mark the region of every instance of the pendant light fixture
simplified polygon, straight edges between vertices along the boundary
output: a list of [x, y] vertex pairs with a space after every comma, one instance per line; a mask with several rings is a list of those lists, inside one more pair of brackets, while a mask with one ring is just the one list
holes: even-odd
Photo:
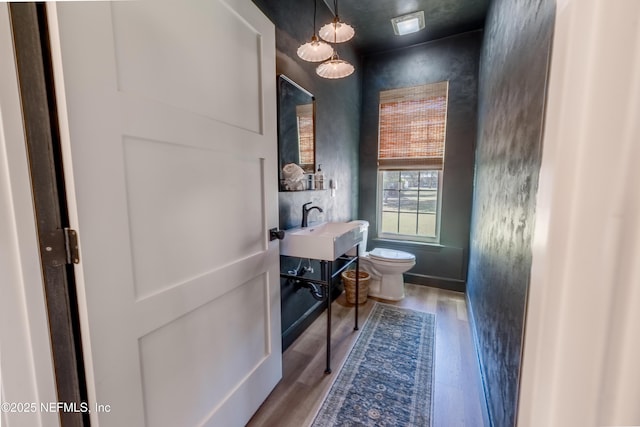
[[354, 28], [350, 25], [340, 21], [338, 10], [338, 0], [334, 0], [334, 6], [335, 16], [332, 22], [325, 25], [320, 29], [319, 34], [321, 38], [330, 43], [341, 43], [349, 40], [354, 37], [355, 32]]
[[298, 56], [305, 61], [314, 62], [320, 62], [332, 57], [334, 50], [330, 45], [318, 39], [316, 35], [316, 20], [317, 0], [314, 0], [313, 30], [313, 34], [310, 41], [300, 46], [297, 51]]
[[[355, 70], [354, 66], [348, 62], [339, 58], [336, 50], [335, 49], [330, 59], [319, 65], [316, 69], [316, 73], [321, 77], [329, 79], [337, 79], [346, 77], [352, 74]], [[332, 31], [331, 34], [333, 37], [333, 43], [337, 43], [338, 35], [339, 37], [338, 31]], [[337, 13], [337, 0], [335, 0], [334, 7], [335, 7], [336, 15], [334, 19], [334, 23], [339, 21]], [[334, 28], [332, 23], [324, 26], [323, 28], [330, 26]], [[353, 28], [344, 23], [351, 29], [352, 33], [350, 39], [353, 35]], [[321, 31], [321, 38], [322, 36], [322, 29]]]
[[355, 69], [353, 65], [348, 62], [344, 60], [340, 59], [335, 51], [330, 60], [326, 61], [319, 65], [316, 69], [316, 73], [320, 76], [324, 78], [331, 79], [337, 79], [349, 76], [353, 73]]

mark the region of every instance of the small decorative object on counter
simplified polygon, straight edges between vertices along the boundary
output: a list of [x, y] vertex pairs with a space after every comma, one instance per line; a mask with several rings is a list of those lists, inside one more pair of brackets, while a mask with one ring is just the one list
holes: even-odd
[[315, 189], [318, 190], [323, 190], [324, 188], [324, 175], [321, 169], [321, 164], [319, 164], [318, 167], [317, 171], [315, 175]]

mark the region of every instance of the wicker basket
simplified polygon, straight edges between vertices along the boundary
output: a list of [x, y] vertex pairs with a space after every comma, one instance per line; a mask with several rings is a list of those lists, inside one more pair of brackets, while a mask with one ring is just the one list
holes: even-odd
[[[346, 294], [347, 302], [351, 304], [355, 304], [356, 296], [356, 274], [355, 270], [348, 270], [341, 273], [342, 278]], [[370, 277], [369, 273], [360, 270], [359, 275], [358, 304], [364, 304], [367, 300]]]

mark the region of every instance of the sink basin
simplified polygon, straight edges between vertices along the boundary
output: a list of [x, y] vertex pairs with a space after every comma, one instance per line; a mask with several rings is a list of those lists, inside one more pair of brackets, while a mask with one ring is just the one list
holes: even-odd
[[350, 249], [363, 241], [363, 231], [358, 223], [332, 222], [324, 222], [304, 228], [297, 228], [285, 230], [285, 237], [280, 243], [280, 255], [329, 261], [332, 261], [344, 254]]

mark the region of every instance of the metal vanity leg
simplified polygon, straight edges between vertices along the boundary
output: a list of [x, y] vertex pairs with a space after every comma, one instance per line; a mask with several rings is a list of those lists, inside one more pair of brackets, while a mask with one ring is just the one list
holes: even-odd
[[355, 292], [355, 323], [354, 330], [358, 330], [358, 317], [359, 295], [359, 245], [360, 247], [359, 243], [356, 247], [356, 269]]
[[332, 372], [330, 367], [331, 355], [331, 282], [332, 262], [321, 261], [322, 279], [325, 284], [326, 283], [327, 312], [327, 334], [326, 338], [327, 342], [326, 353], [326, 365], [325, 374], [329, 374]]

